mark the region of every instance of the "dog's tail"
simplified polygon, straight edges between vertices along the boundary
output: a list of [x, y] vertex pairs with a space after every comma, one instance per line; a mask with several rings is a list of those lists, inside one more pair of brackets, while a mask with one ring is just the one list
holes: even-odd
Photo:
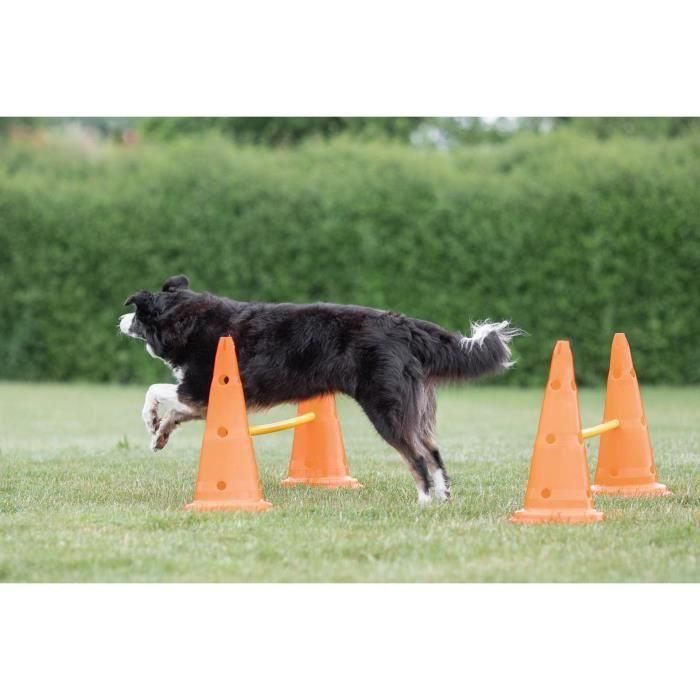
[[458, 333], [449, 333], [437, 325], [427, 322], [417, 322], [419, 332], [414, 335], [413, 342], [414, 351], [422, 363], [429, 377], [448, 380], [475, 379], [482, 376], [496, 373], [512, 367], [510, 342], [515, 336], [523, 335], [523, 331], [510, 325], [508, 321], [493, 323], [487, 321], [471, 324], [471, 335], [466, 337]]

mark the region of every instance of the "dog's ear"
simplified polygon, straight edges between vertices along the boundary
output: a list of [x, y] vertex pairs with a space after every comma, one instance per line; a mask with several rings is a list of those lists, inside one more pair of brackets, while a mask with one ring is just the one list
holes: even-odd
[[189, 286], [189, 280], [187, 276], [183, 275], [177, 275], [167, 279], [164, 283], [162, 289], [163, 292], [171, 292], [176, 291], [180, 289], [187, 289]]
[[153, 310], [154, 302], [153, 294], [145, 289], [130, 296], [125, 300], [124, 305], [125, 306], [135, 305], [138, 312], [145, 313], [149, 313]]

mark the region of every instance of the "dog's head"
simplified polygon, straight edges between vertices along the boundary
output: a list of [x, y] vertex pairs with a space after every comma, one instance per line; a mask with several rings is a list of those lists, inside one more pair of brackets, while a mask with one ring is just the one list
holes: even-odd
[[189, 289], [189, 279], [184, 275], [177, 275], [166, 280], [160, 291], [153, 293], [143, 290], [129, 296], [124, 303], [125, 307], [132, 305], [136, 308], [135, 312], [122, 315], [119, 319], [118, 329], [124, 334], [145, 341], [150, 353], [162, 358], [167, 359], [185, 345], [197, 322], [198, 317], [196, 300], [199, 295]]

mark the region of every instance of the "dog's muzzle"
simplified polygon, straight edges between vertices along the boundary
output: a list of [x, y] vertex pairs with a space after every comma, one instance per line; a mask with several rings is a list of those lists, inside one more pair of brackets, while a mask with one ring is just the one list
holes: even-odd
[[135, 313], [123, 314], [125, 315], [120, 316], [118, 325], [120, 332], [126, 335], [133, 335], [130, 331], [133, 321]]

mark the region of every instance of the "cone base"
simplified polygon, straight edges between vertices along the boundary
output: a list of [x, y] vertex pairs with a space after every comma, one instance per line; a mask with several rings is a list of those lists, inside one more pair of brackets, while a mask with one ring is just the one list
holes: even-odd
[[363, 485], [356, 479], [349, 476], [343, 477], [287, 477], [279, 483], [284, 487], [307, 486], [331, 489], [343, 488], [356, 489], [363, 488]]
[[263, 500], [254, 501], [244, 500], [197, 500], [185, 505], [185, 510], [197, 512], [228, 511], [236, 511], [259, 512], [267, 510], [272, 507], [272, 504]]
[[570, 524], [579, 524], [600, 522], [605, 518], [603, 513], [592, 508], [588, 509], [582, 508], [573, 508], [569, 509], [521, 509], [512, 514], [509, 520], [514, 523], [521, 524], [545, 524], [549, 523]]
[[672, 493], [667, 486], [661, 483], [656, 482], [651, 484], [620, 486], [601, 485], [593, 484], [591, 488], [593, 495], [606, 495], [626, 498], [645, 497], [653, 497], [670, 496]]

